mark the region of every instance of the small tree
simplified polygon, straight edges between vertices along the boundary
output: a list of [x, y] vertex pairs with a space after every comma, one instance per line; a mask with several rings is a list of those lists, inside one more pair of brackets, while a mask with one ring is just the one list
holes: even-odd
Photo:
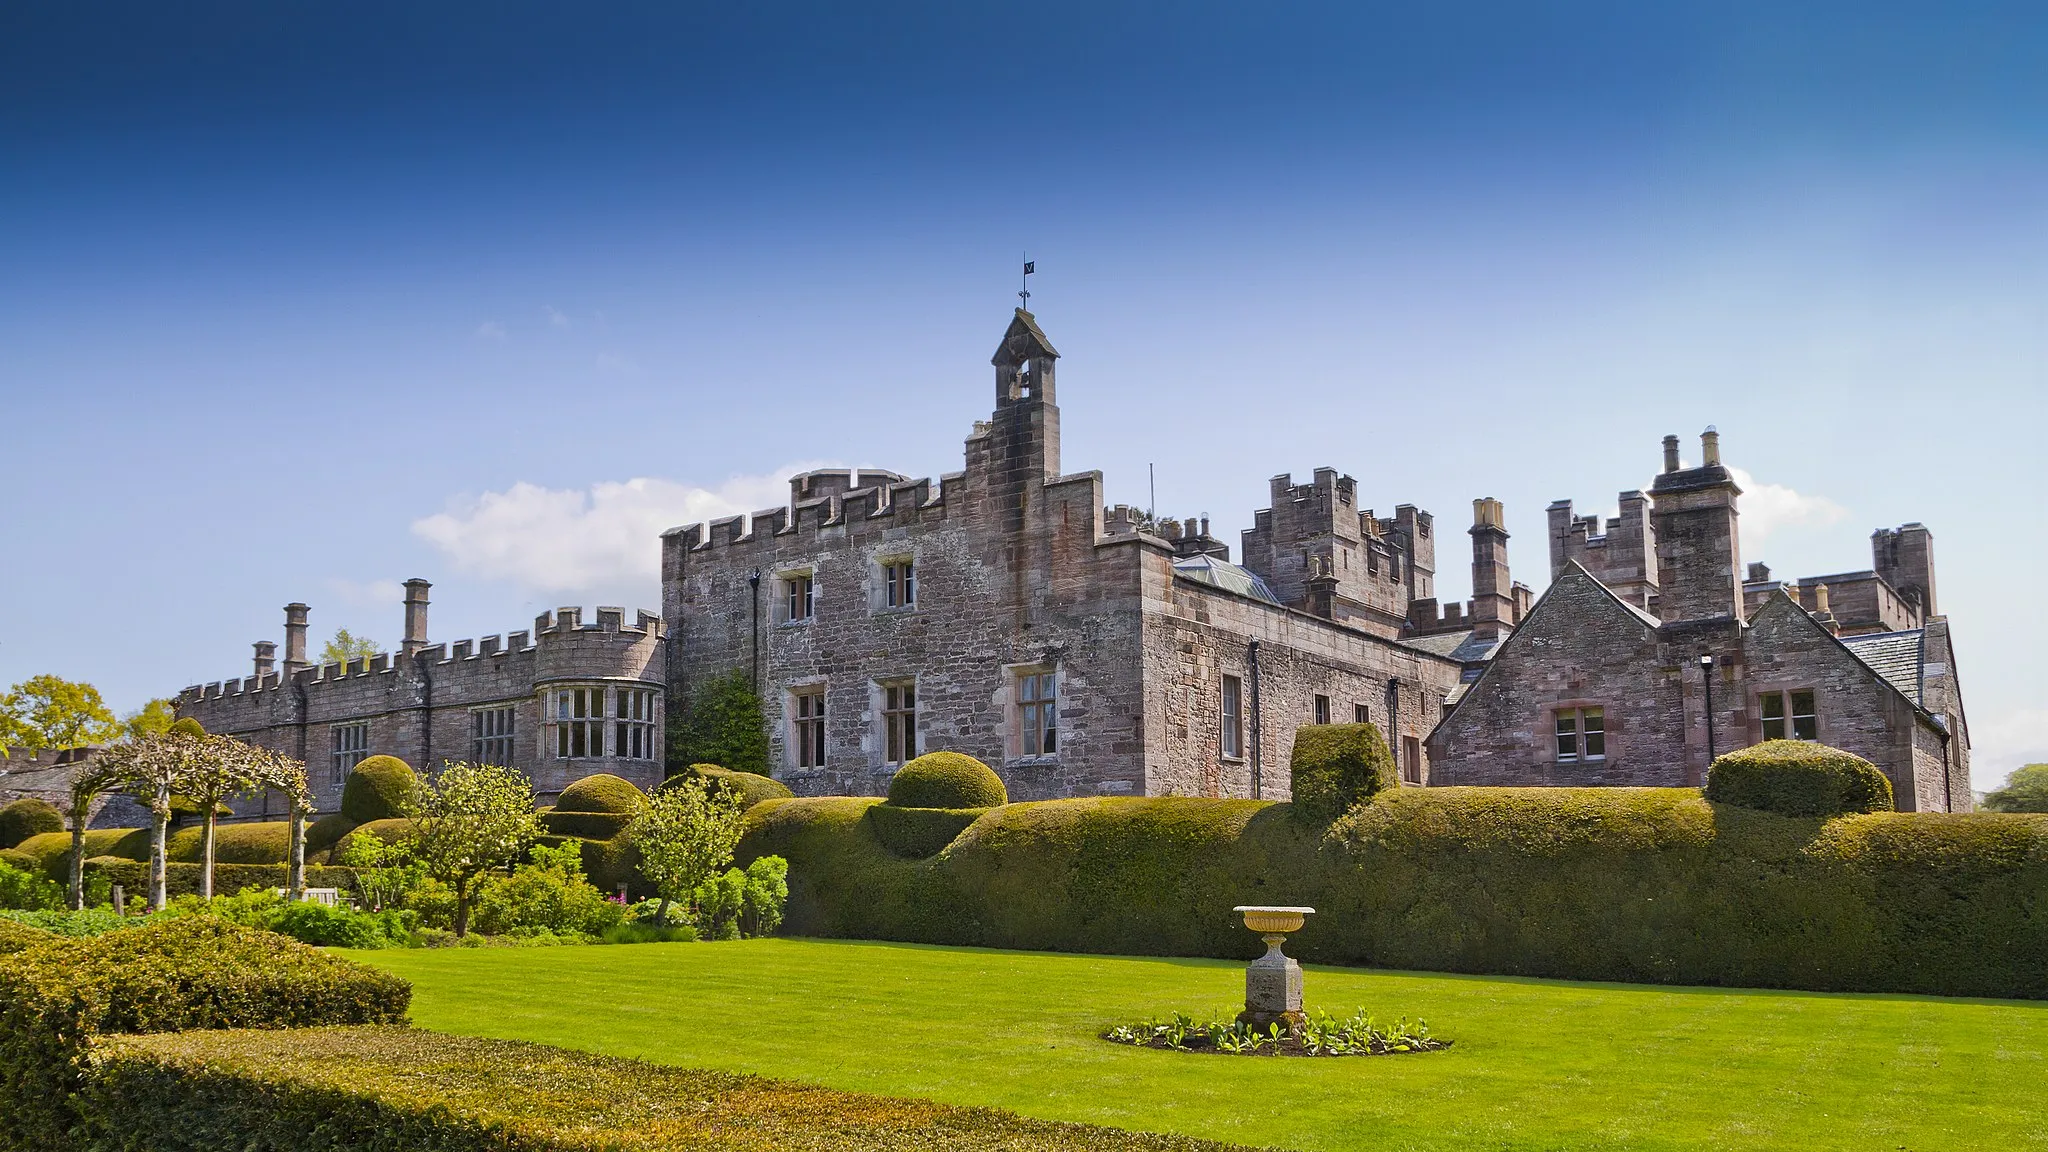
[[414, 826], [406, 840], [408, 852], [422, 865], [428, 875], [449, 885], [456, 897], [454, 928], [457, 937], [466, 936], [474, 881], [489, 870], [511, 864], [543, 833], [530, 780], [515, 769], [497, 765], [450, 761], [434, 780], [417, 779], [405, 806]]
[[[252, 786], [282, 793], [288, 805], [289, 829], [287, 899], [296, 901], [304, 898], [307, 818], [314, 805], [304, 762], [272, 750], [250, 747], [244, 768]], [[209, 842], [208, 864], [210, 892], [212, 854]]]
[[323, 664], [338, 663], [345, 665], [355, 664], [369, 657], [381, 654], [383, 650], [379, 644], [370, 638], [355, 636], [343, 627], [324, 645], [318, 661]]
[[[113, 745], [94, 759], [93, 766], [103, 769], [114, 784], [131, 791], [147, 802], [152, 813], [149, 908], [157, 911], [167, 904], [166, 844], [174, 794], [184, 790], [205, 758], [223, 753], [207, 745], [227, 739], [178, 730], [174, 729], [159, 737]], [[74, 854], [80, 851], [81, 832], [74, 829]]]
[[767, 728], [761, 702], [745, 672], [737, 670], [728, 674], [711, 677], [698, 684], [671, 721], [669, 764], [679, 766], [706, 762], [729, 770], [769, 775]]
[[142, 707], [121, 720], [121, 726], [126, 738], [132, 740], [161, 735], [169, 730], [177, 718], [171, 700], [158, 698], [149, 701]]
[[666, 926], [670, 903], [688, 903], [697, 889], [729, 863], [742, 832], [743, 802], [737, 790], [693, 778], [679, 778], [656, 793], [628, 827], [626, 835], [640, 854], [640, 872], [653, 887], [660, 900], [655, 923]]
[[69, 788], [69, 808], [66, 814], [70, 824], [72, 842], [69, 853], [68, 899], [72, 910], [82, 910], [84, 906], [83, 866], [84, 858], [84, 837], [91, 817], [93, 804], [102, 794], [121, 786], [126, 768], [120, 758], [101, 755], [88, 760], [74, 773]]
[[208, 736], [201, 739], [201, 754], [189, 760], [179, 791], [180, 795], [196, 804], [202, 812], [200, 898], [209, 899], [213, 896], [217, 823], [222, 804], [230, 797], [260, 785], [259, 771], [268, 765], [263, 750], [228, 737]]
[[2029, 764], [2014, 770], [2003, 788], [1986, 795], [1984, 808], [1989, 811], [2011, 813], [2048, 813], [2048, 764]]
[[95, 686], [88, 683], [67, 681], [55, 675], [43, 674], [24, 680], [0, 697], [0, 745], [17, 744], [33, 749], [64, 749], [109, 742], [120, 734], [121, 728]]

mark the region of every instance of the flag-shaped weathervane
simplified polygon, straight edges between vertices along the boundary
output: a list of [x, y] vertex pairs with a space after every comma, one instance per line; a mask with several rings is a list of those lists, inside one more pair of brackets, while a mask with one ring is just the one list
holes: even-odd
[[1023, 274], [1022, 289], [1018, 294], [1022, 303], [1022, 308], [1028, 311], [1030, 294], [1028, 290], [1028, 277], [1035, 273], [1035, 262], [1027, 259], [1023, 263]]

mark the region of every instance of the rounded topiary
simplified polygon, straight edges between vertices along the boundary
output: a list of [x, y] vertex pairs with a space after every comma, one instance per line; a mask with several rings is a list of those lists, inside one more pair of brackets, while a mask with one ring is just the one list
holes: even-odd
[[985, 763], [961, 753], [940, 751], [920, 756], [903, 765], [891, 780], [887, 803], [900, 807], [959, 809], [974, 809], [1000, 806], [1008, 803], [1006, 790], [999, 776]]
[[1895, 806], [1890, 780], [1869, 761], [1848, 752], [1809, 741], [1774, 740], [1722, 755], [1710, 766], [1704, 795], [1709, 801], [1797, 817], [1825, 817], [1848, 813], [1890, 811]]
[[663, 787], [677, 779], [694, 778], [709, 783], [717, 783], [738, 791], [744, 807], [750, 807], [764, 800], [790, 798], [795, 795], [787, 786], [772, 778], [755, 773], [730, 770], [714, 764], [698, 763], [691, 765], [687, 772], [671, 778]]
[[1398, 786], [1398, 771], [1391, 753], [1378, 728], [1370, 723], [1307, 725], [1297, 730], [1290, 761], [1292, 800], [1295, 812], [1318, 823], [1329, 823], [1381, 791]]
[[341, 814], [357, 825], [404, 816], [418, 777], [409, 764], [395, 756], [377, 755], [367, 758], [356, 765], [348, 777], [342, 793]]
[[16, 800], [0, 808], [0, 849], [13, 848], [32, 835], [65, 831], [65, 823], [59, 810], [44, 800], [28, 797]]
[[305, 830], [306, 851], [310, 854], [331, 848], [355, 828], [356, 824], [341, 813], [331, 813], [311, 822]]
[[202, 737], [208, 734], [200, 723], [191, 717], [182, 717], [174, 720], [167, 730], [168, 734], [179, 736]]
[[645, 796], [637, 786], [616, 775], [600, 773], [573, 782], [561, 792], [554, 807], [559, 812], [630, 814], [638, 812], [645, 803]]

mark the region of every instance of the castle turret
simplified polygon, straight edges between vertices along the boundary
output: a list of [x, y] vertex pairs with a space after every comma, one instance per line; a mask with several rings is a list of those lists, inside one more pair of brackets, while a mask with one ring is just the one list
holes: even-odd
[[1504, 527], [1504, 509], [1501, 501], [1489, 497], [1474, 500], [1474, 525], [1469, 531], [1472, 539], [1472, 596], [1470, 617], [1474, 633], [1484, 638], [1498, 638], [1511, 630], [1515, 619], [1511, 579], [1507, 557], [1508, 534]]
[[408, 659], [427, 646], [429, 594], [431, 583], [423, 579], [416, 578], [405, 581], [403, 635], [400, 647], [400, 656]]
[[1651, 491], [1658, 588], [1657, 615], [1666, 623], [1741, 617], [1742, 599], [1736, 501], [1741, 491], [1720, 459], [1718, 434], [1710, 427], [1702, 437], [1703, 463], [1692, 469], [1676, 469], [1675, 437], [1666, 437], [1665, 451], [1666, 471], [1659, 475]]
[[307, 652], [308, 606], [303, 603], [294, 602], [285, 606], [285, 634], [283, 674], [287, 680], [308, 666]]

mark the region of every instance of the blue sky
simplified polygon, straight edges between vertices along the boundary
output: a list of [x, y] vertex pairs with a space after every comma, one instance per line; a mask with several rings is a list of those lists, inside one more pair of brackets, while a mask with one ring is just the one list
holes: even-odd
[[[1506, 501], [1517, 577], [1544, 584], [1543, 507], [1563, 496], [1594, 512], [1653, 475], [1661, 434], [1719, 426], [1728, 460], [1749, 474], [1744, 553], [1790, 576], [1867, 567], [1870, 530], [1919, 519], [1935, 531], [1942, 607], [1954, 621], [1982, 787], [2048, 752], [2041, 453], [2048, 362], [2048, 17], [2031, 5], [1459, 5], [927, 5], [13, 5], [0, 15], [0, 415], [7, 437], [0, 685], [46, 670], [99, 683], [118, 707], [247, 670], [249, 641], [279, 638], [279, 605], [307, 600], [319, 638], [341, 625], [395, 643], [399, 579], [433, 579], [435, 639], [505, 632], [558, 603], [657, 607], [655, 531], [681, 521], [773, 503], [781, 473], [814, 461], [935, 474], [959, 468], [961, 439], [991, 405], [988, 355], [1007, 320], [1021, 251], [1039, 262], [1032, 304], [1061, 351], [1066, 469], [1102, 469], [1110, 499], [1143, 504], [1152, 462], [1164, 514], [1207, 514], [1233, 544], [1276, 473], [1332, 465], [1357, 476], [1368, 504], [1416, 503], [1461, 527], [1476, 495]], [[1446, 551], [1442, 594], [1465, 594], [1463, 556]]]

